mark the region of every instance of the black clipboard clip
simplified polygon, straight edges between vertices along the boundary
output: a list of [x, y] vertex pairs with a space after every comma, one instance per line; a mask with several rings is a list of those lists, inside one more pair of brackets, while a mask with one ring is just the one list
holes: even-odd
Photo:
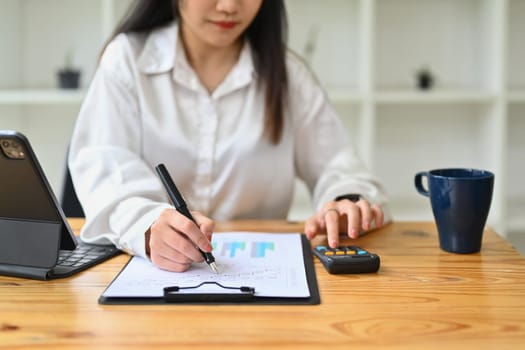
[[[177, 286], [166, 287], [163, 289], [164, 293], [163, 297], [165, 302], [194, 302], [198, 303], [207, 302], [233, 302], [250, 300], [255, 298], [255, 288], [243, 286], [237, 287], [225, 286], [215, 281], [206, 281], [194, 286], [181, 287]], [[205, 285], [215, 285], [223, 289], [230, 290], [234, 290], [237, 292], [212, 292], [200, 293], [191, 291], [189, 294], [184, 291], [198, 289]]]

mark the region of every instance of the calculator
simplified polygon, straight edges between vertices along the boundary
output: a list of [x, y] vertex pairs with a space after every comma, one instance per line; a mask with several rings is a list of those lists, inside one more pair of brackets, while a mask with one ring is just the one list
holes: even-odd
[[378, 255], [370, 252], [360, 247], [351, 245], [344, 246], [340, 246], [336, 248], [332, 248], [320, 245], [313, 249], [313, 253], [318, 257], [327, 271], [332, 274], [346, 274], [369, 273], [377, 272], [380, 266], [380, 259]]

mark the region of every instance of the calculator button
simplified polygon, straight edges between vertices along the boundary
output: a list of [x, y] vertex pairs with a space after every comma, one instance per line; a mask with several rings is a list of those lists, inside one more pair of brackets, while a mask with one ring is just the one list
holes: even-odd
[[324, 255], [329, 256], [333, 256], [336, 254], [332, 251], [326, 251], [325, 250]]
[[342, 251], [339, 250], [334, 253], [337, 255], [345, 255], [345, 253], [346, 252]]
[[347, 250], [346, 253], [348, 255], [355, 255], [356, 254], [355, 250]]

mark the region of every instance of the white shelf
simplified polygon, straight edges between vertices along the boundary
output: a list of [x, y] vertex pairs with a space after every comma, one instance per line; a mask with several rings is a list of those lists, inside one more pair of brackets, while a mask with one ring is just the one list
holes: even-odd
[[525, 103], [525, 89], [521, 90], [512, 90], [508, 92], [507, 98], [508, 102], [513, 103]]
[[380, 91], [375, 93], [374, 100], [380, 104], [429, 104], [452, 103], [491, 103], [495, 101], [497, 97], [497, 94], [488, 92], [463, 90], [432, 90], [424, 91], [400, 90], [398, 91]]
[[[395, 220], [431, 219], [430, 206], [415, 194], [412, 182], [415, 172], [445, 166], [483, 167], [495, 172], [497, 177], [490, 218], [492, 226], [503, 235], [509, 230], [525, 232], [525, 188], [519, 175], [525, 172], [524, 151], [525, 72], [522, 68], [525, 57], [525, 0], [351, 0], [284, 0], [289, 16], [290, 48], [302, 56], [309, 42], [315, 49], [305, 58], [327, 92], [364, 159], [388, 188]], [[8, 89], [14, 86], [54, 86], [56, 70], [63, 60], [64, 51], [74, 45], [76, 63], [82, 70], [82, 86], [87, 87], [96, 66], [97, 54], [131, 0], [2, 0], [0, 6], [0, 40], [0, 46], [7, 48], [0, 59], [0, 124], [25, 126], [46, 122], [49, 116], [71, 120], [85, 95], [85, 90], [68, 91], [53, 89]], [[416, 90], [415, 71], [423, 66], [429, 67], [436, 80], [431, 90]], [[310, 212], [304, 189], [296, 195], [297, 201], [291, 216], [302, 218]], [[43, 113], [37, 108], [20, 109], [3, 107], [48, 105]], [[70, 137], [70, 126], [62, 130], [65, 141]]]
[[330, 99], [334, 104], [338, 104], [342, 105], [347, 104], [358, 104], [363, 102], [365, 98], [363, 93], [360, 93], [350, 89], [346, 89], [328, 88], [327, 94]]
[[[498, 97], [494, 94], [482, 92], [466, 91], [385, 91], [374, 94], [374, 101], [380, 104], [443, 103], [489, 103], [494, 101]], [[73, 104], [80, 103], [83, 99], [86, 93], [85, 89], [73, 90], [45, 89], [16, 89], [14, 90], [0, 90], [0, 105], [54, 104]], [[327, 93], [332, 102], [336, 104], [357, 104], [362, 103], [365, 99], [365, 94], [349, 90], [341, 89], [329, 89]], [[525, 91], [509, 93], [508, 100], [511, 102], [525, 102]]]
[[16, 90], [0, 90], [0, 105], [40, 105], [44, 104], [53, 105], [63, 105], [80, 104], [85, 95], [85, 90], [69, 90], [47, 89], [18, 89]]

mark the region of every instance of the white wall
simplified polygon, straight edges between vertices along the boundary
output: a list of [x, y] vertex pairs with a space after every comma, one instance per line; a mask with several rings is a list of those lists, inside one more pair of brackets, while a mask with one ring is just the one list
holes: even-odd
[[19, 18], [20, 12], [20, 3], [16, 0], [1, 0], [0, 21], [0, 33], [10, 33], [10, 35], [0, 35], [0, 56], [2, 57], [0, 60], [0, 88], [14, 88], [19, 87], [20, 76], [19, 73], [20, 72], [18, 63], [21, 57], [21, 50], [20, 33], [21, 31]]

